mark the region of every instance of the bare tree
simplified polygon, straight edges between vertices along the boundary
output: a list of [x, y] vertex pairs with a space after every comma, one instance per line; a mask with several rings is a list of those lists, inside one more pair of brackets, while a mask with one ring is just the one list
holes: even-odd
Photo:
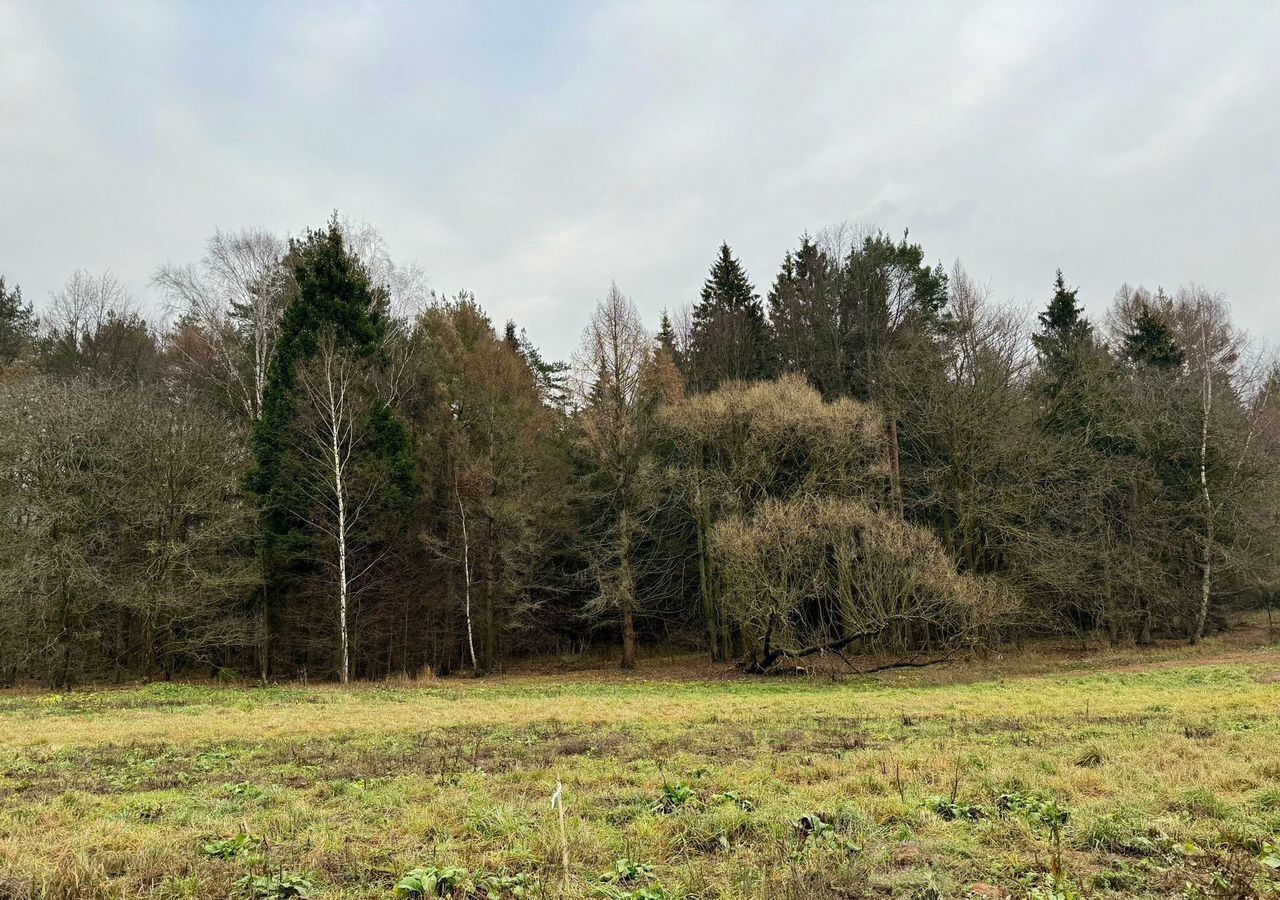
[[100, 376], [136, 380], [154, 372], [157, 364], [158, 350], [155, 332], [139, 312], [133, 299], [110, 270], [96, 276], [78, 268], [60, 290], [52, 295], [41, 321], [40, 349], [45, 370], [65, 377], [87, 372]]
[[1197, 643], [1203, 636], [1210, 606], [1214, 577], [1214, 562], [1219, 550], [1216, 541], [1219, 509], [1224, 499], [1214, 496], [1214, 481], [1211, 477], [1211, 455], [1217, 451], [1219, 424], [1225, 428], [1224, 395], [1234, 391], [1244, 338], [1232, 326], [1228, 307], [1222, 297], [1195, 285], [1179, 290], [1175, 303], [1182, 345], [1187, 353], [1187, 372], [1198, 392], [1197, 491], [1199, 498], [1200, 587], [1190, 637], [1191, 643]]
[[298, 382], [311, 414], [292, 441], [300, 454], [312, 467], [308, 477], [302, 482], [312, 503], [306, 522], [331, 543], [332, 556], [322, 562], [329, 574], [336, 608], [339, 639], [339, 676], [342, 683], [349, 682], [351, 667], [351, 607], [354, 598], [371, 583], [370, 576], [380, 559], [367, 540], [364, 519], [376, 498], [379, 486], [377, 479], [365, 477], [358, 467], [358, 452], [368, 439], [369, 409], [378, 399], [376, 382], [357, 357], [339, 347], [332, 331], [321, 336], [314, 358], [300, 370]]
[[397, 264], [392, 258], [384, 236], [376, 227], [365, 221], [343, 218], [340, 227], [348, 252], [363, 265], [373, 286], [385, 292], [391, 317], [400, 321], [410, 321], [425, 308], [431, 297], [425, 273], [417, 263]]
[[252, 518], [239, 492], [237, 477], [243, 452], [242, 436], [207, 406], [168, 394], [160, 384], [116, 384], [89, 377], [62, 379], [39, 377], [0, 385], [0, 531], [0, 673], [10, 680], [21, 674], [63, 687], [80, 674], [95, 677], [123, 671], [173, 673], [178, 664], [213, 663], [249, 643], [249, 629], [238, 602], [256, 577], [244, 556]]
[[217, 231], [208, 241], [205, 257], [198, 265], [161, 265], [151, 282], [162, 290], [182, 326], [191, 330], [191, 346], [182, 341], [175, 342], [180, 354], [222, 390], [230, 402], [251, 422], [258, 418], [280, 323], [292, 280], [283, 262], [285, 243], [264, 228], [246, 228], [236, 232]]
[[645, 450], [646, 433], [642, 384], [653, 354], [653, 344], [634, 305], [614, 284], [594, 311], [583, 334], [582, 346], [575, 361], [582, 413], [578, 416], [581, 445], [595, 465], [596, 490], [603, 500], [593, 528], [600, 537], [600, 553], [594, 560], [599, 591], [588, 611], [598, 615], [610, 610], [620, 615], [623, 635], [623, 668], [634, 668], [636, 655], [635, 611], [637, 603], [633, 553], [638, 527], [637, 476]]

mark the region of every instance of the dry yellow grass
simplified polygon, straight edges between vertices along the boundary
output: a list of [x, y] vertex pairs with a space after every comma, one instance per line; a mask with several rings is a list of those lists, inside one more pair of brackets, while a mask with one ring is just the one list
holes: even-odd
[[[286, 871], [307, 878], [317, 896], [382, 897], [415, 866], [466, 867], [474, 896], [619, 897], [1038, 896], [1250, 896], [1268, 886], [1267, 848], [1280, 832], [1280, 654], [1216, 641], [1202, 648], [1085, 656], [1060, 653], [970, 662], [944, 670], [840, 680], [689, 678], [694, 663], [633, 678], [542, 675], [406, 686], [236, 688], [201, 685], [161, 685], [56, 695], [18, 692], [0, 696], [0, 895], [58, 897], [224, 897], [242, 895], [241, 876]], [[1051, 886], [1054, 837], [1040, 814], [1048, 800], [1066, 809], [1059, 884]], [[571, 872], [562, 877], [559, 832], [549, 798], [558, 778], [564, 781]], [[653, 867], [629, 883], [603, 884], [598, 875], [624, 857]], [[524, 878], [524, 895], [477, 882], [482, 873]], [[203, 847], [241, 833], [244, 851], [219, 860]]]

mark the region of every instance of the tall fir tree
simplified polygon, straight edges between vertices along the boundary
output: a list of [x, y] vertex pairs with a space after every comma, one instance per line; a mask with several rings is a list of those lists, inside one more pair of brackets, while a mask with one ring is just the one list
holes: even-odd
[[[306, 475], [310, 462], [297, 445], [297, 428], [307, 413], [298, 385], [299, 372], [317, 356], [322, 340], [330, 336], [335, 347], [370, 368], [379, 365], [385, 352], [389, 326], [387, 289], [372, 282], [366, 269], [347, 248], [336, 213], [324, 230], [308, 231], [302, 239], [292, 239], [286, 263], [293, 275], [294, 288], [283, 313], [277, 348], [269, 369], [261, 413], [252, 433], [253, 468], [246, 474], [246, 487], [258, 505], [261, 549], [264, 572], [263, 657], [274, 608], [288, 601], [315, 567], [317, 533], [307, 514], [313, 500]], [[387, 402], [371, 405], [359, 464], [365, 477], [378, 481], [377, 509], [368, 518], [385, 522], [408, 510], [417, 491], [408, 431]]]
[[1093, 326], [1085, 317], [1078, 296], [1078, 288], [1067, 288], [1062, 271], [1058, 270], [1055, 275], [1054, 292], [1045, 310], [1038, 315], [1039, 330], [1031, 336], [1039, 360], [1038, 387], [1045, 400], [1043, 412], [1046, 426], [1053, 430], [1061, 430], [1086, 425], [1093, 417], [1091, 376], [1096, 368], [1092, 363], [1102, 361], [1100, 350], [1095, 344]]
[[1082, 347], [1092, 342], [1093, 328], [1083, 314], [1083, 310], [1077, 298], [1078, 288], [1067, 288], [1063, 274], [1059, 268], [1055, 274], [1054, 293], [1046, 309], [1038, 315], [1040, 330], [1032, 336], [1033, 343], [1039, 355], [1042, 368], [1052, 374], [1072, 365]]
[[1129, 329], [1123, 336], [1123, 353], [1125, 358], [1135, 364], [1140, 364], [1163, 370], [1172, 370], [1180, 368], [1184, 361], [1184, 353], [1178, 345], [1170, 321], [1148, 302], [1142, 302]]
[[777, 373], [800, 372], [826, 396], [834, 393], [817, 374], [815, 360], [821, 356], [817, 346], [818, 338], [814, 323], [824, 311], [831, 309], [834, 293], [834, 274], [837, 268], [829, 257], [807, 233], [802, 235], [800, 248], [787, 252], [768, 296], [768, 309], [771, 369]]
[[668, 351], [674, 360], [677, 355], [676, 334], [668, 312], [664, 310], [661, 317], [660, 326], [656, 339], [659, 348]]
[[741, 264], [733, 255], [728, 243], [722, 243], [692, 313], [692, 326], [687, 366], [690, 383], [696, 390], [710, 390], [726, 380], [761, 378], [766, 375], [766, 332], [764, 312], [760, 299]]
[[519, 353], [521, 349], [521, 345], [520, 334], [517, 329], [517, 325], [514, 319], [508, 319], [505, 324], [503, 338], [504, 343], [512, 350]]

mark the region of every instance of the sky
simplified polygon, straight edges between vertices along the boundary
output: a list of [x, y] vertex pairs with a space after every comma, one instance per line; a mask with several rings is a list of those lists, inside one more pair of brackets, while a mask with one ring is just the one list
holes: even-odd
[[531, 2], [97, 2], [0, 0], [0, 272], [39, 305], [77, 268], [114, 272], [143, 307], [159, 314], [162, 300], [149, 283], [158, 264], [197, 261], [212, 231], [255, 224], [289, 235], [323, 224], [332, 211], [379, 227], [398, 262], [417, 261], [438, 292], [472, 291], [498, 324], [514, 317], [551, 357], [571, 353], [592, 306], [615, 280], [655, 327], [661, 310], [693, 302], [721, 241], [734, 247], [762, 295], [800, 234], [844, 221], [909, 235], [946, 268], [958, 260], [1000, 300], [1041, 305], [1059, 267], [1097, 317], [1122, 283], [1171, 287], [1194, 281], [1226, 295], [1240, 323], [1262, 339], [1280, 344], [1280, 4], [1270, 0], [1042, 2]]

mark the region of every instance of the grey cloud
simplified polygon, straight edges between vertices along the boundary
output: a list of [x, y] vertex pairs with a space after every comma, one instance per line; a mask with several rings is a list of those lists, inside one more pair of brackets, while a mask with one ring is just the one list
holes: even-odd
[[999, 296], [1040, 303], [1059, 265], [1098, 314], [1122, 281], [1173, 285], [1193, 279], [1227, 293], [1242, 324], [1280, 340], [1278, 225], [1280, 121], [1280, 9], [1269, 3], [865, 4], [844, 3], [410, 4], [42, 4], [0, 0], [0, 271], [40, 299], [77, 267], [113, 269], [140, 298], [157, 263], [196, 258], [212, 229], [255, 222], [285, 233], [320, 223], [332, 207], [380, 226], [397, 258], [416, 259], [441, 291], [472, 289], [498, 320], [515, 316], [553, 356], [571, 351], [591, 303], [615, 280], [648, 315], [693, 299], [720, 239], [736, 246], [763, 293], [783, 253], [802, 233], [844, 219], [910, 229], [937, 261], [960, 259]]

